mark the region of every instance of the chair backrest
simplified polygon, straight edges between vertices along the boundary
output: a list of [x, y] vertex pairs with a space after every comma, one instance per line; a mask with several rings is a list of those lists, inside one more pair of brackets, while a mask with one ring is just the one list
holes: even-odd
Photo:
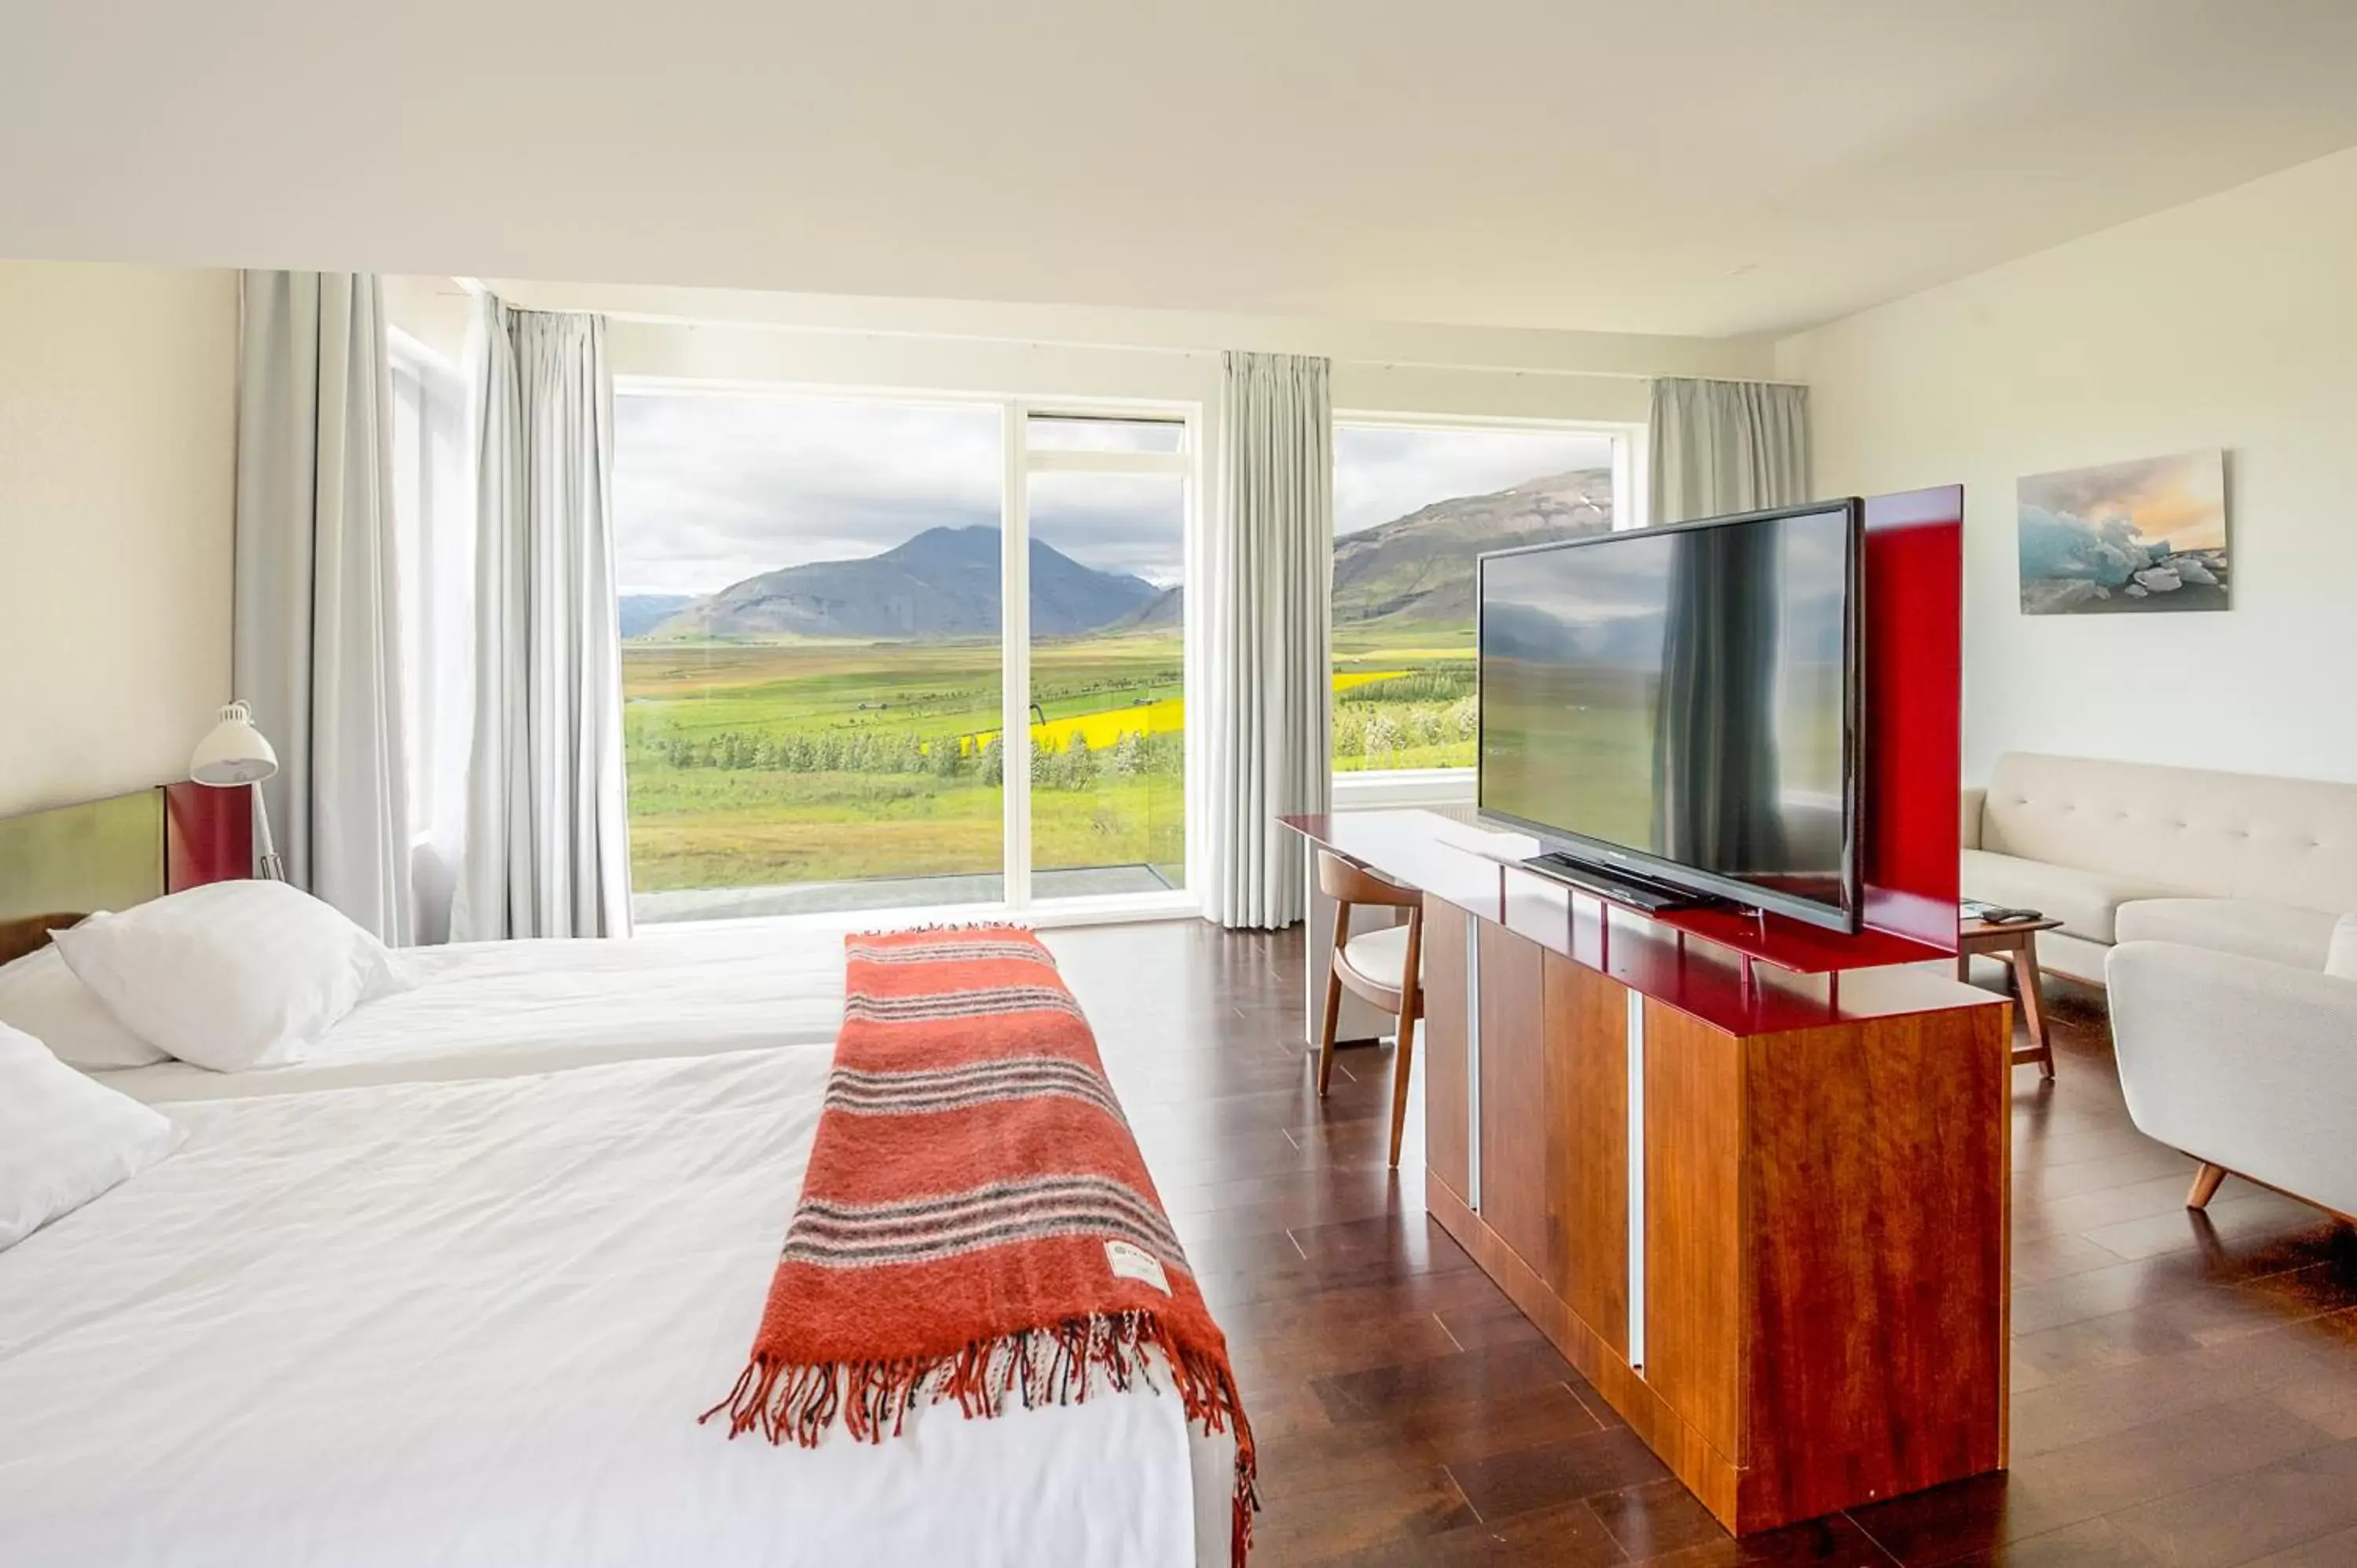
[[1328, 850], [1318, 850], [1317, 865], [1319, 892], [1340, 904], [1401, 908], [1420, 909], [1423, 897], [1417, 890], [1387, 880], [1361, 865]]

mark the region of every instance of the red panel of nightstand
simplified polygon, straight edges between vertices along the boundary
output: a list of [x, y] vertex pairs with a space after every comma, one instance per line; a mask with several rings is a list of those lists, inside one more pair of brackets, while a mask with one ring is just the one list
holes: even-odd
[[165, 797], [165, 891], [168, 893], [220, 881], [249, 879], [253, 876], [253, 809], [251, 787], [216, 788], [186, 781], [161, 787]]

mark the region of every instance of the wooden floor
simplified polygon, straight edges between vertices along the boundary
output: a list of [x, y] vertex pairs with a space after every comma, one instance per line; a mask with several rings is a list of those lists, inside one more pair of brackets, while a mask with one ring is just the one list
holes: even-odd
[[1263, 1455], [1259, 1565], [1727, 1563], [2093, 1565], [2097, 1568], [2357, 1565], [2357, 1239], [2299, 1206], [2231, 1178], [2204, 1218], [2182, 1208], [2190, 1162], [2137, 1135], [2122, 1108], [2097, 993], [2056, 987], [2058, 1082], [2016, 1069], [2012, 1471], [1740, 1543], [1731, 1541], [1423, 1212], [1415, 1117], [1401, 1176], [1383, 1165], [1392, 1056], [1386, 1047], [1345, 1051], [1321, 1106], [1302, 1042], [1300, 936], [1223, 935], [1196, 921], [1049, 932], [1088, 1013], [1172, 1217], [1229, 1339]]

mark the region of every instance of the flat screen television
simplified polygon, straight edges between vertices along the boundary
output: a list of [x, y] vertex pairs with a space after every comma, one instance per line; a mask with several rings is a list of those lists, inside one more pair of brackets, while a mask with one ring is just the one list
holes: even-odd
[[1480, 561], [1478, 803], [1483, 820], [1530, 833], [1562, 859], [1849, 932], [1860, 925], [1861, 502], [1850, 499], [1596, 536], [1482, 555]]

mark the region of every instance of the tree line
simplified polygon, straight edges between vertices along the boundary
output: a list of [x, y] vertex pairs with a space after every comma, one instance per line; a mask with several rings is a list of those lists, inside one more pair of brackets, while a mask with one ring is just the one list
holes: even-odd
[[[973, 778], [986, 788], [1003, 784], [1006, 762], [1003, 737], [995, 734], [979, 744], [972, 734], [927, 739], [909, 732], [838, 731], [770, 733], [726, 731], [694, 737], [672, 729], [641, 741], [637, 748], [670, 768], [821, 773], [916, 774], [945, 779]], [[1183, 737], [1176, 733], [1124, 732], [1110, 747], [1094, 748], [1076, 731], [1061, 747], [1033, 747], [1029, 761], [1034, 788], [1085, 789], [1102, 779], [1180, 773], [1183, 767]]]

